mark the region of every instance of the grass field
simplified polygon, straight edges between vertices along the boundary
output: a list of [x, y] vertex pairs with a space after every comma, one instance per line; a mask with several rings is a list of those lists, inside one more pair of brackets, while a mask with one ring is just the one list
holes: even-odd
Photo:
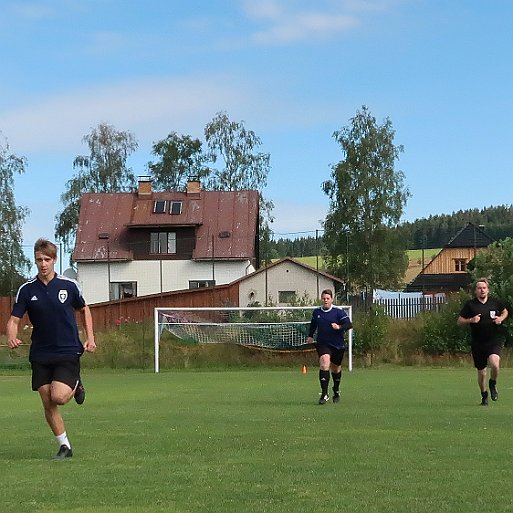
[[2, 512], [178, 512], [300, 512], [431, 513], [458, 512], [467, 513], [512, 511], [513, 453], [513, 369], [504, 369], [499, 385], [500, 401], [481, 408], [473, 369], [383, 368], [359, 370], [344, 374], [342, 402], [318, 406], [318, 382], [315, 368], [302, 375], [301, 370], [181, 371], [160, 373], [87, 371], [85, 377], [88, 396], [82, 408], [72, 403], [62, 409], [75, 453], [72, 460], [57, 463], [50, 459], [58, 448], [43, 419], [38, 395], [29, 391], [29, 374], [23, 370], [0, 374], [0, 423], [2, 476], [0, 480]]

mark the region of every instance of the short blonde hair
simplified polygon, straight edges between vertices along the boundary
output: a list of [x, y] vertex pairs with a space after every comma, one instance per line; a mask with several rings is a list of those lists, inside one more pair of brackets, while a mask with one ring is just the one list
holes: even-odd
[[485, 277], [477, 279], [475, 283], [474, 288], [477, 288], [477, 284], [481, 282], [486, 284], [489, 288], [489, 280], [486, 278]]
[[53, 259], [57, 259], [57, 246], [50, 241], [44, 238], [39, 238], [34, 245], [34, 256], [36, 252], [40, 252], [47, 256], [51, 257]]

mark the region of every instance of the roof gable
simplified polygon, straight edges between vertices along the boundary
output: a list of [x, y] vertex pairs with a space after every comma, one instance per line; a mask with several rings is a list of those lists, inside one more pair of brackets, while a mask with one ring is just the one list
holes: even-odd
[[344, 284], [343, 280], [335, 276], [320, 270], [318, 270], [310, 266], [291, 257], [285, 257], [272, 263], [265, 267], [262, 267], [254, 272], [238, 279], [230, 283], [235, 283], [250, 279], [257, 275], [257, 274], [264, 273], [270, 269], [279, 267], [289, 263], [313, 273], [315, 273], [323, 276], [340, 284]]
[[[250, 259], [255, 257], [259, 210], [259, 191], [242, 190], [244, 191], [204, 191], [194, 194], [183, 192], [160, 192], [142, 196], [137, 193], [84, 193], [81, 199], [79, 221], [73, 258], [76, 261], [119, 260], [132, 260], [133, 254], [130, 244], [132, 230], [149, 229], [170, 230], [193, 226], [196, 236], [193, 259]], [[155, 201], [165, 201], [167, 206], [162, 213], [155, 213]], [[172, 202], [181, 202], [182, 206], [179, 213], [170, 214], [170, 206]]]
[[489, 236], [479, 227], [469, 222], [466, 226], [461, 229], [444, 247], [450, 248], [463, 247], [479, 248], [486, 247], [496, 241]]

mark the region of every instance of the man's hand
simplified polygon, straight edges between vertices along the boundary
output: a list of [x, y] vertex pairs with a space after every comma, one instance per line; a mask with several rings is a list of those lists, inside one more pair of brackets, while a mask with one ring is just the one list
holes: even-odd
[[481, 319], [481, 314], [478, 314], [473, 317], [470, 318], [470, 323], [479, 323]]
[[97, 347], [94, 340], [89, 340], [89, 339], [85, 341], [84, 346], [84, 350], [87, 352], [95, 352]]
[[22, 341], [19, 339], [17, 338], [13, 338], [8, 340], [8, 347], [12, 349], [14, 349], [22, 345]]

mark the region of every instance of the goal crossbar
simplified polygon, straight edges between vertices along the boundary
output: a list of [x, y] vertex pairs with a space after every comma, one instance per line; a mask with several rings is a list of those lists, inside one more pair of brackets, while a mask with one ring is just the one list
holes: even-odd
[[[282, 345], [290, 349], [299, 349], [306, 344], [306, 339], [311, 318], [311, 314], [316, 307], [284, 306], [279, 307], [155, 307], [154, 312], [154, 348], [155, 374], [160, 371], [160, 340], [162, 332], [166, 330], [172, 333], [176, 338], [202, 344], [213, 343], [229, 343], [271, 349], [281, 349]], [[348, 334], [348, 370], [352, 371], [353, 336], [351, 329]], [[352, 306], [341, 305], [335, 307], [344, 309], [352, 320]], [[281, 319], [285, 312], [292, 312], [289, 320]], [[252, 316], [263, 315], [264, 319], [251, 320]], [[269, 315], [269, 320], [264, 317]]]

